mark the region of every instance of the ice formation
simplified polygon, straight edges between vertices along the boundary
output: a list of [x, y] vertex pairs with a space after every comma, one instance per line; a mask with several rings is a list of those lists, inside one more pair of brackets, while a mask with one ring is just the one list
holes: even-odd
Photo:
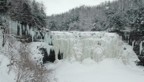
[[143, 45], [144, 41], [141, 41], [140, 45], [140, 49], [139, 53], [141, 54], [143, 49]]
[[73, 59], [76, 60], [81, 61], [86, 58], [90, 58], [98, 62], [104, 59], [105, 58], [113, 58], [122, 59], [125, 63], [129, 61], [129, 60], [132, 61], [138, 60], [137, 57], [133, 51], [132, 47], [125, 43], [121, 40], [121, 37], [114, 33], [100, 32], [76, 32], [78, 31], [72, 32], [63, 32], [53, 31], [51, 32], [52, 38], [53, 47], [52, 47], [55, 51], [56, 55], [56, 59], [57, 61], [58, 57], [57, 55], [59, 51], [63, 53], [63, 54], [64, 59], [69, 59], [69, 60]]
[[2, 48], [3, 38], [3, 34], [1, 29], [0, 31], [0, 49]]

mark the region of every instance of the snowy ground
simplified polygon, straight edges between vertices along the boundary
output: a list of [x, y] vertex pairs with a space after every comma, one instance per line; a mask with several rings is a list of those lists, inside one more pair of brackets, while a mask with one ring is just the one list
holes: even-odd
[[5, 56], [3, 55], [5, 54], [0, 53], [0, 82], [15, 82], [16, 74], [12, 71], [10, 70], [8, 66], [10, 63], [9, 59]]
[[55, 80], [57, 82], [144, 82], [144, 69], [136, 66], [134, 65], [127, 65], [123, 64], [121, 60], [115, 59], [106, 59], [101, 62], [97, 63], [91, 60], [91, 59], [87, 59], [82, 62], [77, 62], [59, 61], [58, 63], [54, 64], [49, 64], [47, 65], [48, 69], [54, 69], [55, 71], [53, 72], [55, 77], [54, 81]]

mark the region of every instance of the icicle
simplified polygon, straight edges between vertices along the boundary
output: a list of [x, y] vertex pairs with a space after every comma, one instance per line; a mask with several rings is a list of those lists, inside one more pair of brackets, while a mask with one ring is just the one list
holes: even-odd
[[51, 42], [51, 37], [50, 32], [46, 32], [45, 34], [44, 32], [44, 42], [49, 43], [47, 44], [51, 44], [52, 40]]
[[140, 52], [139, 50], [140, 56], [143, 49], [142, 45], [143, 43], [143, 41], [141, 41], [140, 46]]
[[9, 20], [9, 32], [11, 35], [11, 29], [12, 27], [11, 20]]
[[14, 33], [17, 34], [17, 29], [18, 31], [17, 27], [18, 23], [16, 20], [15, 24], [15, 28], [16, 28]]
[[19, 22], [20, 32], [20, 36], [22, 36], [22, 27], [20, 23]]
[[55, 53], [55, 61], [58, 61], [58, 53]]
[[28, 35], [29, 33], [29, 29], [30, 31], [29, 26], [30, 25], [26, 25], [27, 30], [26, 28], [27, 32]]
[[0, 49], [2, 48], [3, 38], [3, 34], [1, 29], [0, 31]]
[[135, 41], [132, 41], [132, 47], [134, 48]]
[[30, 34], [32, 37], [32, 41], [35, 41], [33, 40], [34, 38], [35, 33], [32, 28], [30, 30]]

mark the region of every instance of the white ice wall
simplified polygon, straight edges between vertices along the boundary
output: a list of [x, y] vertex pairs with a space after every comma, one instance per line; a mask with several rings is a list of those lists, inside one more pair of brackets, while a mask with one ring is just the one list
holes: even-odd
[[[121, 40], [121, 37], [116, 34], [112, 33], [100, 32], [64, 32], [52, 31], [51, 34], [52, 36], [53, 48], [58, 55], [59, 50], [64, 54], [64, 58], [67, 59], [71, 60], [72, 59], [76, 60], [81, 61], [86, 58], [90, 58], [93, 59], [98, 62], [105, 58], [116, 58], [121, 59], [125, 62], [129, 62], [127, 61], [131, 60], [133, 61], [138, 60], [137, 57], [133, 51], [131, 46], [129, 46]], [[57, 55], [56, 58], [57, 60]]]

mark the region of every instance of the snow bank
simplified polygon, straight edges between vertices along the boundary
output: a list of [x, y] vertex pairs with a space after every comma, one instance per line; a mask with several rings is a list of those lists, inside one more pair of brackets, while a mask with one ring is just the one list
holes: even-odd
[[132, 47], [125, 43], [121, 40], [121, 37], [114, 33], [100, 32], [76, 32], [78, 31], [72, 32], [68, 32], [52, 31], [51, 33], [52, 37], [53, 49], [55, 50], [56, 56], [60, 50], [63, 54], [64, 59], [72, 60], [81, 61], [87, 58], [90, 58], [96, 61], [97, 62], [101, 61], [106, 58], [111, 58], [122, 59], [122, 60], [124, 63], [133, 62], [139, 59], [137, 58], [136, 54], [133, 51]]

